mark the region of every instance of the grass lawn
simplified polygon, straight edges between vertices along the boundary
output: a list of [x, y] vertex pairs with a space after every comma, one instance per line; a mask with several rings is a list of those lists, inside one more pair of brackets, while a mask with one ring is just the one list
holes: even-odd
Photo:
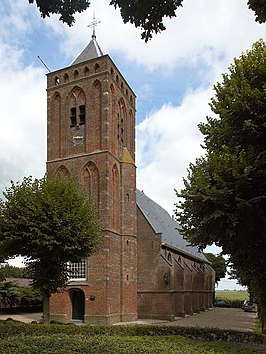
[[79, 334], [75, 335], [59, 334], [51, 334], [53, 335], [35, 336], [13, 336], [0, 340], [0, 354], [20, 354], [24, 353], [31, 354], [86, 354], [131, 354], [135, 353], [144, 354], [171, 354], [175, 353], [186, 354], [202, 354], [207, 353], [216, 354], [229, 354], [240, 353], [244, 354], [253, 353], [261, 353], [261, 347], [254, 344], [242, 344], [222, 342], [211, 342], [185, 338], [178, 336], [116, 336], [118, 335], [110, 336], [87, 336]]
[[249, 298], [249, 293], [246, 291], [238, 291], [220, 290], [216, 290], [215, 293], [215, 297], [218, 298], [227, 300], [231, 301], [232, 300], [238, 300], [242, 301], [250, 299]]

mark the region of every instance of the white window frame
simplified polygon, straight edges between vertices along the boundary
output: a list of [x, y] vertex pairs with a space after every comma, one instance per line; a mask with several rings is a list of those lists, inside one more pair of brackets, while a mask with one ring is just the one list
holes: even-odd
[[84, 259], [80, 262], [68, 262], [68, 268], [69, 274], [68, 279], [70, 282], [81, 281], [86, 281], [87, 279], [87, 261], [88, 260]]

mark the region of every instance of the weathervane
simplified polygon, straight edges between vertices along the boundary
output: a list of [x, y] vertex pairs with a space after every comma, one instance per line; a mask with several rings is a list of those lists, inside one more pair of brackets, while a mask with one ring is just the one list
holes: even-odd
[[97, 21], [95, 18], [95, 12], [93, 15], [93, 20], [90, 25], [86, 26], [88, 27], [92, 27], [93, 29], [93, 33], [92, 37], [96, 38], [95, 31], [95, 27], [102, 21]]

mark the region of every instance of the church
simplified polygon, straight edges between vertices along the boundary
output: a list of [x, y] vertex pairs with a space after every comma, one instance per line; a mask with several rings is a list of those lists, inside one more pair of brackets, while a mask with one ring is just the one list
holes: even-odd
[[179, 225], [166, 211], [142, 192], [136, 189], [135, 142], [135, 118], [136, 96], [109, 55], [104, 55], [97, 41], [96, 42], [95, 29], [88, 45], [69, 67], [47, 74], [47, 177], [59, 174], [66, 177], [73, 176], [98, 207], [104, 241], [99, 251], [81, 262], [68, 264], [71, 272], [67, 287], [52, 295], [50, 307], [51, 319], [65, 323], [76, 321], [93, 324], [109, 324], [132, 321], [143, 318], [148, 319], [162, 319], [172, 321], [175, 317], [189, 315], [212, 307], [215, 276], [213, 269], [203, 254], [186, 242], [178, 231]]

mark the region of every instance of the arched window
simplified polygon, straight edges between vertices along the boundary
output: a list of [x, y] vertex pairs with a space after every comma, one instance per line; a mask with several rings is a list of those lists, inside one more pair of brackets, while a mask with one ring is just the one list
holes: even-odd
[[79, 78], [79, 74], [77, 70], [75, 70], [74, 73], [74, 79], [75, 79]]
[[113, 228], [117, 230], [119, 227], [120, 206], [120, 202], [119, 183], [119, 176], [118, 169], [116, 165], [114, 165], [112, 169], [112, 218]]
[[65, 83], [69, 81], [69, 76], [66, 72], [64, 75], [64, 81]]
[[93, 199], [97, 206], [98, 204], [99, 206], [99, 172], [95, 164], [91, 162], [84, 168], [82, 178], [82, 183], [87, 194]]
[[60, 80], [58, 76], [55, 76], [54, 81], [55, 85], [59, 85], [60, 84]]
[[69, 99], [69, 105], [70, 123], [70, 127], [74, 127], [77, 125], [84, 125], [86, 121], [86, 113], [85, 96], [83, 92], [83, 91], [78, 88], [76, 88], [71, 94], [70, 98]]
[[[51, 114], [52, 118], [49, 125], [48, 126], [49, 131], [48, 136], [49, 141], [48, 146], [48, 151], [49, 159], [52, 159], [57, 158], [61, 156], [61, 146], [62, 142], [60, 138], [57, 137], [61, 137], [62, 115], [62, 108], [61, 97], [59, 93], [60, 92], [55, 92], [55, 93], [52, 98], [51, 110]], [[57, 134], [53, 133], [57, 131]]]
[[89, 75], [89, 68], [86, 66], [84, 69], [84, 74], [85, 76]]
[[56, 175], [61, 176], [64, 178], [69, 178], [70, 176], [70, 174], [68, 170], [65, 166], [61, 165], [63, 166], [60, 166], [56, 173]]
[[126, 129], [126, 114], [125, 105], [123, 99], [122, 99], [118, 102], [117, 125], [117, 137], [120, 142], [124, 145], [125, 145], [126, 141], [126, 133], [125, 135]]

